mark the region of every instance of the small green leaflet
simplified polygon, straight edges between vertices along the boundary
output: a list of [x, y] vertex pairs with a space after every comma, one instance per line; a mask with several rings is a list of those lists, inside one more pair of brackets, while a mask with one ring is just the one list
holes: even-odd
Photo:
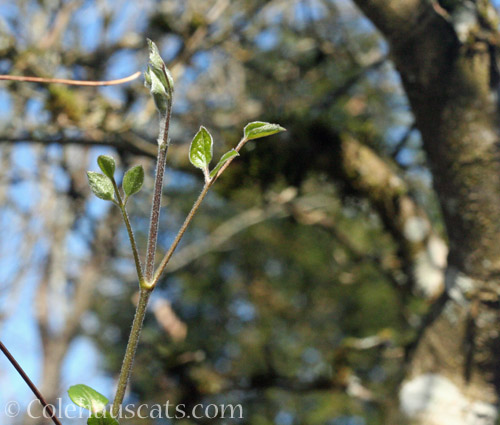
[[87, 425], [119, 425], [119, 422], [114, 418], [107, 412], [103, 412], [104, 414], [99, 413], [91, 416], [87, 421]]
[[72, 401], [77, 405], [91, 411], [92, 413], [103, 412], [109, 400], [101, 394], [90, 387], [83, 384], [80, 384], [69, 387], [68, 394]]
[[236, 156], [239, 156], [239, 154], [236, 150], [232, 149], [233, 150], [229, 151], [222, 156], [218, 163], [210, 173], [210, 178], [213, 178], [226, 162], [230, 159]]
[[97, 162], [100, 168], [106, 176], [110, 178], [111, 179], [113, 178], [116, 167], [115, 161], [113, 157], [106, 155], [101, 155], [97, 158]]
[[257, 122], [252, 122], [246, 125], [244, 129], [244, 135], [247, 140], [250, 140], [264, 137], [278, 133], [286, 130], [286, 129], [277, 124], [274, 124], [265, 122], [255, 121]]
[[200, 129], [194, 137], [192, 141], [190, 146], [189, 157], [191, 163], [196, 167], [200, 169], [208, 171], [208, 166], [212, 159], [213, 143], [213, 139], [211, 135], [205, 127], [201, 126]]
[[138, 192], [141, 188], [143, 184], [144, 180], [144, 170], [141, 165], [137, 165], [128, 170], [125, 175], [123, 179], [123, 184], [122, 184], [124, 191], [127, 196], [130, 196]]
[[88, 171], [87, 174], [90, 187], [92, 191], [95, 195], [101, 199], [106, 200], [114, 200], [114, 188], [111, 180], [107, 177], [99, 173]]

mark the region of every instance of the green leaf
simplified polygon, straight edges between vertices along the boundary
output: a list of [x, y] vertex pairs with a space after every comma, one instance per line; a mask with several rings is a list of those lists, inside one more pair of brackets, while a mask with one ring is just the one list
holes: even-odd
[[174, 87], [174, 83], [173, 78], [169, 69], [165, 66], [164, 71], [165, 74], [167, 78], [169, 84], [170, 92], [173, 93]]
[[144, 78], [145, 80], [144, 85], [149, 89], [151, 89], [152, 82], [151, 79], [151, 71], [149, 65], [147, 69], [144, 73]]
[[95, 195], [101, 199], [106, 200], [114, 200], [114, 188], [111, 180], [107, 177], [99, 173], [88, 171], [87, 174], [90, 187], [92, 191]]
[[[160, 55], [159, 50], [156, 45], [151, 39], [147, 39], [149, 50], [149, 61], [151, 69], [150, 75], [155, 74], [162, 84], [169, 95], [173, 92], [174, 86], [174, 82], [171, 74]], [[147, 77], [146, 80], [147, 83]]]
[[207, 170], [212, 158], [213, 143], [213, 139], [211, 135], [205, 127], [201, 126], [200, 129], [194, 137], [191, 143], [190, 148], [189, 157], [190, 161], [194, 166], [203, 170]]
[[115, 161], [113, 157], [106, 155], [100, 155], [97, 160], [98, 165], [105, 175], [111, 179], [113, 179], [114, 174], [116, 167]]
[[103, 411], [105, 412], [93, 414], [87, 421], [87, 425], [119, 425], [119, 422], [108, 413], [109, 412]]
[[232, 149], [233, 150], [229, 151], [222, 156], [218, 163], [210, 173], [210, 178], [213, 178], [226, 162], [230, 159], [236, 156], [239, 156], [239, 154], [236, 150]]
[[169, 103], [173, 94], [174, 84], [171, 74], [160, 55], [159, 51], [155, 43], [148, 39], [147, 39], [149, 50], [149, 63], [148, 68], [144, 75], [145, 81], [145, 86], [149, 88], [155, 102], [156, 107], [159, 112], [163, 116], [167, 114]]
[[165, 115], [167, 112], [168, 104], [170, 96], [167, 92], [165, 87], [154, 71], [148, 66], [148, 70], [145, 75], [146, 83], [149, 82], [148, 86], [153, 97], [156, 107], [160, 114]]
[[127, 171], [124, 177], [122, 186], [126, 195], [130, 196], [138, 192], [141, 188], [143, 184], [144, 180], [144, 171], [143, 166], [139, 165], [133, 167]]
[[247, 140], [250, 140], [264, 137], [278, 133], [286, 130], [286, 129], [277, 124], [274, 124], [265, 122], [255, 121], [257, 122], [252, 122], [246, 125], [244, 129], [244, 135]]
[[92, 413], [101, 412], [104, 410], [109, 401], [108, 399], [101, 394], [90, 387], [83, 384], [79, 384], [70, 387], [68, 391], [68, 395], [75, 404], [86, 409], [90, 410]]
[[152, 66], [157, 69], [161, 69], [165, 65], [163, 59], [162, 59], [158, 48], [154, 42], [148, 38], [147, 40], [149, 51], [149, 60]]

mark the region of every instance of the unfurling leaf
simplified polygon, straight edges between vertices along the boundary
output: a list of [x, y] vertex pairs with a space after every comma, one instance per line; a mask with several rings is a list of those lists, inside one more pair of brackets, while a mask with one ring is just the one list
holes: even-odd
[[145, 79], [147, 87], [149, 87], [155, 103], [156, 107], [160, 114], [165, 115], [167, 112], [168, 104], [170, 97], [165, 87], [151, 67], [149, 67], [145, 74]]
[[127, 196], [130, 196], [138, 192], [141, 188], [143, 184], [144, 180], [144, 171], [143, 166], [139, 165], [133, 167], [127, 171], [123, 179], [123, 184], [122, 184], [124, 191]]
[[244, 129], [244, 135], [247, 140], [250, 140], [264, 137], [278, 133], [286, 130], [286, 129], [277, 124], [255, 121], [257, 122], [252, 122], [246, 125]]
[[166, 66], [160, 55], [156, 44], [149, 39], [147, 39], [149, 50], [149, 63], [148, 68], [144, 75], [145, 79], [145, 84], [150, 90], [155, 102], [156, 108], [163, 117], [168, 113], [168, 107], [172, 97], [174, 86], [173, 79], [170, 72]]
[[145, 80], [144, 85], [149, 89], [151, 89], [152, 84], [151, 77], [151, 71], [149, 65], [147, 69], [144, 73], [144, 78]]
[[115, 419], [107, 412], [102, 412], [104, 413], [97, 413], [91, 416], [87, 421], [87, 425], [119, 425], [119, 422]]
[[218, 163], [210, 173], [210, 178], [213, 178], [226, 162], [230, 159], [236, 156], [239, 156], [239, 154], [236, 150], [232, 149], [233, 150], [229, 151], [222, 156]]
[[104, 175], [92, 171], [88, 171], [87, 174], [90, 187], [92, 191], [95, 195], [101, 199], [106, 200], [114, 200], [114, 188], [112, 183], [110, 179]]
[[106, 155], [101, 155], [97, 158], [97, 162], [100, 168], [106, 176], [110, 178], [111, 179], [113, 179], [114, 174], [116, 167], [115, 161], [113, 157]]
[[149, 51], [149, 60], [152, 66], [157, 69], [162, 69], [165, 65], [163, 60], [160, 55], [159, 50], [155, 43], [152, 40], [148, 39], [147, 40]]
[[190, 162], [196, 167], [208, 172], [208, 167], [211, 161], [212, 157], [213, 143], [213, 139], [211, 135], [205, 127], [201, 126], [200, 129], [194, 137], [192, 141], [190, 147], [189, 156]]
[[149, 39], [147, 39], [149, 50], [149, 63], [150, 65], [149, 76], [146, 77], [146, 86], [150, 88], [152, 82], [147, 79], [151, 78], [151, 74], [155, 74], [156, 76], [164, 87], [166, 92], [170, 97], [173, 92], [174, 88], [174, 82], [171, 74], [160, 55], [159, 51], [155, 43]]
[[105, 408], [109, 401], [107, 398], [87, 385], [80, 384], [69, 387], [68, 394], [71, 400], [77, 405], [86, 409], [87, 409], [93, 413], [102, 412]]

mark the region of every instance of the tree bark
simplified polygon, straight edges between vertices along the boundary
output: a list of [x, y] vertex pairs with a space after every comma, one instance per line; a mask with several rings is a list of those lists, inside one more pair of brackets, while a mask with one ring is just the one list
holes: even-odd
[[[421, 0], [354, 0], [359, 7], [388, 40], [396, 67], [400, 75], [420, 132], [442, 211], [449, 242], [448, 266], [446, 272], [446, 289], [448, 297], [440, 313], [422, 335], [410, 361], [406, 378], [399, 393], [402, 410], [414, 423], [430, 425], [492, 424], [496, 422], [500, 380], [499, 301], [500, 243], [500, 171], [498, 137], [498, 104], [495, 85], [497, 81], [494, 45], [498, 39], [495, 22], [497, 17], [489, 1], [450, 2], [444, 10], [439, 4]], [[469, 17], [458, 21], [456, 16]]]

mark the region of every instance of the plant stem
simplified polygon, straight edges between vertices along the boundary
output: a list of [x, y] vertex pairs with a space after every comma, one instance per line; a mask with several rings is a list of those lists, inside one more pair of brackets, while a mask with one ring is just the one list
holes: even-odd
[[179, 243], [188, 227], [206, 195], [211, 186], [211, 182], [209, 181], [205, 183], [202, 191], [193, 205], [189, 213], [180, 229], [170, 247], [164, 256], [153, 279], [151, 283], [151, 287], [154, 287], [157, 283], [165, 269], [168, 263]]
[[122, 404], [132, 369], [135, 356], [149, 299], [153, 288], [149, 283], [152, 279], [154, 274], [154, 267], [161, 203], [163, 184], [169, 140], [168, 136], [172, 107], [172, 90], [169, 86], [170, 97], [166, 116], [160, 116], [160, 133], [158, 141], [158, 152], [156, 168], [155, 181], [147, 249], [145, 264], [145, 276], [143, 276], [134, 236], [125, 207], [115, 183], [115, 190], [130, 237], [140, 284], [140, 295], [124, 357], [118, 381], [117, 389], [112, 408], [112, 415], [116, 416]]
[[124, 205], [120, 207], [122, 214], [128, 233], [132, 249], [138, 278], [140, 283], [144, 282], [144, 278], [141, 264], [138, 252], [137, 246], [134, 235], [129, 218], [128, 214]]
[[[168, 103], [167, 112], [165, 116], [160, 116], [160, 128], [158, 142], [158, 152], [155, 179], [155, 184], [152, 204], [148, 242], [145, 264], [145, 275], [146, 283], [149, 283], [153, 278], [159, 222], [163, 184], [167, 154], [170, 141], [168, 136], [172, 109], [172, 100], [173, 90], [169, 85], [170, 99]], [[167, 82], [169, 81], [167, 75], [165, 74]]]
[[[211, 179], [210, 184], [211, 185], [213, 185], [218, 178], [226, 169], [236, 157], [234, 156], [228, 160], [219, 170], [215, 176]], [[239, 152], [244, 146], [248, 141], [244, 136], [239, 142], [238, 144], [234, 150], [239, 153]]]
[[119, 412], [120, 407], [123, 401], [128, 382], [132, 369], [136, 351], [139, 341], [142, 327], [148, 303], [152, 290], [141, 287], [140, 294], [127, 346], [118, 381], [117, 389], [112, 408], [112, 414], [114, 418]]
[[[154, 288], [158, 282], [180, 241], [207, 194], [210, 188], [215, 182], [218, 177], [219, 177], [235, 158], [234, 156], [224, 164], [219, 171], [213, 178], [206, 181], [204, 186], [199, 196], [193, 205], [184, 222], [171, 245], [162, 260], [151, 282], [148, 280], [150, 288]], [[235, 149], [238, 153], [246, 143], [248, 139], [242, 138]]]
[[114, 179], [112, 181], [117, 199], [117, 204], [120, 209], [122, 213], [123, 219], [126, 226], [132, 250], [136, 268], [138, 278], [140, 283], [144, 282], [144, 278], [141, 264], [136, 243], [135, 238], [128, 214], [126, 210], [126, 206], [122, 199], [121, 195]]
[[7, 358], [17, 371], [35, 395], [49, 415], [53, 422], [57, 425], [61, 425], [61, 424], [51, 406], [46, 401], [40, 392], [30, 379], [22, 368], [2, 342], [0, 340], [0, 350], [4, 353]]
[[155, 184], [152, 205], [147, 251], [145, 263], [145, 277], [147, 284], [152, 280], [154, 272], [154, 268], [159, 222], [164, 175], [165, 169], [166, 159], [168, 148], [168, 143], [163, 143], [159, 145], [155, 180]]

